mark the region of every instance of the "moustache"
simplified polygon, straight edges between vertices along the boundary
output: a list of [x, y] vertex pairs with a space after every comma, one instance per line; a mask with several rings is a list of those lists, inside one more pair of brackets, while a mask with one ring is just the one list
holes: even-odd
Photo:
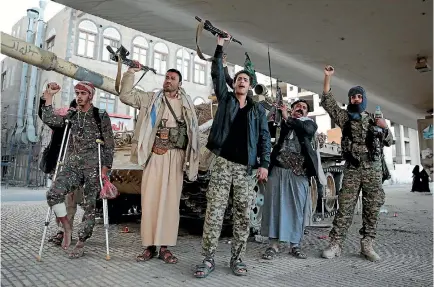
[[304, 114], [302, 110], [301, 109], [297, 109], [299, 110], [296, 110], [296, 112], [301, 114], [302, 116]]

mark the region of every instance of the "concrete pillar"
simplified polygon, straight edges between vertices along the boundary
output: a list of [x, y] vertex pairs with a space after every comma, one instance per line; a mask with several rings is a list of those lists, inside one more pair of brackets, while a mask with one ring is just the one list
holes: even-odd
[[405, 154], [404, 135], [404, 130], [402, 125], [395, 125], [395, 137], [396, 141], [395, 145], [396, 151], [396, 163], [399, 164], [405, 164]]

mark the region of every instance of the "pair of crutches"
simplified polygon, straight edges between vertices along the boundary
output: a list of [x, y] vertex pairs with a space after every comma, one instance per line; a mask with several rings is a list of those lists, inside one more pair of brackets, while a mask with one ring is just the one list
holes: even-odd
[[[62, 139], [61, 147], [59, 153], [54, 175], [52, 181], [53, 184], [57, 177], [58, 172], [62, 169], [64, 164], [70, 137], [70, 121], [65, 119], [65, 130]], [[103, 215], [106, 239], [106, 260], [110, 260], [109, 248], [108, 231], [109, 226], [108, 221], [108, 216], [107, 199], [103, 199]], [[52, 209], [53, 208], [49, 207], [46, 215], [43, 234], [39, 251], [37, 258], [38, 261], [41, 261], [43, 249], [44, 244], [49, 223], [50, 223], [52, 213]], [[99, 169], [99, 178], [101, 189], [103, 188], [103, 184], [101, 174], [101, 146], [104, 142], [98, 139], [97, 141], [98, 147]], [[66, 145], [65, 142], [65, 137], [66, 139]]]

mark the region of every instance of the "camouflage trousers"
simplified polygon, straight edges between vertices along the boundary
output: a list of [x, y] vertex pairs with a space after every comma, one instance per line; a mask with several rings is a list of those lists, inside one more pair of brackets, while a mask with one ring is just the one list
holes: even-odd
[[243, 256], [245, 252], [250, 229], [250, 210], [254, 195], [254, 185], [255, 179], [254, 175], [250, 176], [247, 173], [247, 167], [236, 163], [231, 162], [221, 157], [217, 157], [212, 172], [207, 195], [207, 207], [203, 231], [202, 246], [203, 250], [202, 254], [206, 257], [213, 257], [217, 247], [228, 202], [231, 184], [233, 183], [233, 241], [231, 251], [232, 259], [239, 259]]
[[[96, 201], [101, 188], [99, 178], [99, 168], [97, 167], [91, 168], [87, 166], [81, 169], [74, 165], [70, 165], [66, 164], [58, 174], [55, 181], [47, 192], [47, 202], [50, 207], [54, 206], [55, 204], [64, 203], [67, 195], [71, 194], [78, 188], [83, 187], [83, 198], [82, 207], [84, 211], [83, 217], [78, 229], [78, 237], [80, 241], [85, 241], [92, 236], [93, 229], [95, 224], [95, 215]], [[69, 206], [72, 203], [68, 203]]]
[[333, 221], [333, 227], [329, 235], [331, 242], [342, 245], [346, 237], [348, 229], [352, 223], [354, 212], [359, 196], [360, 190], [362, 190], [362, 227], [359, 231], [361, 236], [366, 237], [375, 238], [378, 217], [380, 209], [385, 200], [385, 194], [382, 185], [382, 173], [381, 166], [375, 165], [369, 168], [363, 167], [356, 168], [347, 165], [344, 170], [343, 179], [343, 185], [338, 197], [339, 209]]

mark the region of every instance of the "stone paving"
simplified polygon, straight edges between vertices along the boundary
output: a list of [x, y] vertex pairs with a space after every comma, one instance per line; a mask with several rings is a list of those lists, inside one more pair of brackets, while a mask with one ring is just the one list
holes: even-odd
[[[309, 233], [305, 237], [303, 247], [310, 258], [304, 260], [296, 259], [282, 252], [273, 262], [260, 259], [261, 252], [266, 248], [265, 244], [249, 242], [245, 261], [249, 268], [249, 276], [239, 278], [231, 274], [228, 264], [230, 253], [230, 245], [226, 239], [221, 240], [216, 258], [217, 268], [207, 279], [196, 279], [192, 277], [192, 269], [201, 261], [199, 236], [190, 236], [181, 230], [178, 245], [172, 249], [181, 261], [175, 265], [168, 265], [157, 259], [144, 263], [136, 263], [135, 258], [141, 251], [139, 229], [138, 224], [128, 224], [131, 233], [120, 233], [122, 226], [110, 225], [111, 261], [105, 261], [105, 243], [103, 226], [99, 225], [95, 228], [94, 235], [88, 242], [87, 251], [82, 259], [70, 260], [62, 250], [47, 243], [44, 248], [42, 263], [35, 260], [39, 248], [43, 227], [43, 223], [47, 208], [45, 202], [10, 202], [2, 203], [1, 219], [1, 286], [178, 286], [320, 286], [433, 286], [433, 223], [432, 194], [416, 194], [408, 192], [409, 186], [385, 187], [387, 196], [386, 206], [388, 213], [382, 213], [378, 228], [377, 250], [384, 260], [377, 263], [368, 262], [359, 256], [359, 241], [358, 230], [361, 224], [361, 215], [356, 214], [342, 257], [331, 260], [321, 259], [319, 255], [322, 249], [326, 247], [327, 241], [318, 237], [328, 234], [329, 228], [309, 228]], [[50, 232], [55, 232], [53, 221], [50, 225]]]

